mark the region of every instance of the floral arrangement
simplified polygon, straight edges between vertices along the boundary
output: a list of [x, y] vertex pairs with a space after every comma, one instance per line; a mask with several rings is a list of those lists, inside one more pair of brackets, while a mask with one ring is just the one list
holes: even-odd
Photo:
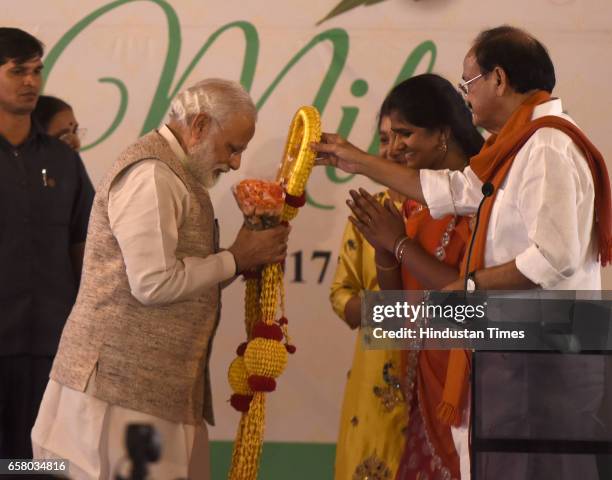
[[[228, 379], [233, 392], [230, 401], [231, 405], [242, 414], [233, 451], [229, 480], [257, 480], [259, 464], [263, 442], [266, 394], [276, 390], [276, 380], [285, 368], [289, 353], [295, 353], [296, 348], [291, 342], [288, 332], [288, 321], [285, 314], [285, 300], [283, 280], [283, 266], [279, 264], [266, 265], [261, 271], [245, 272], [245, 326], [247, 339], [236, 350], [237, 356], [229, 366]], [[307, 106], [299, 109], [292, 121], [283, 159], [275, 182], [249, 179], [239, 183], [233, 190], [237, 202], [245, 217], [245, 222], [250, 228], [259, 229], [270, 228], [282, 222], [288, 222], [296, 216], [299, 208], [305, 204], [305, 186], [314, 164], [315, 154], [309, 147], [309, 143], [319, 141], [321, 133], [319, 112], [313, 107]], [[281, 312], [277, 318], [277, 309]]]

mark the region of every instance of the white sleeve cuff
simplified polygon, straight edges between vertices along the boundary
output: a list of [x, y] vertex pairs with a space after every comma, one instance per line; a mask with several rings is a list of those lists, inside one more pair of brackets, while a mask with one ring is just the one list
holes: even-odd
[[223, 250], [217, 254], [221, 261], [223, 266], [223, 276], [226, 277], [225, 280], [229, 279], [236, 275], [236, 270], [237, 268], [233, 254], [228, 250]]
[[532, 245], [516, 257], [515, 262], [517, 269], [526, 277], [534, 283], [539, 285], [545, 289], [551, 289], [566, 277], [556, 271], [549, 262], [542, 254], [536, 245]]
[[455, 208], [450, 186], [450, 180], [448, 170], [432, 170], [422, 169], [420, 172], [420, 179], [421, 187], [426, 204], [430, 211], [430, 215], [437, 220], [449, 214], [456, 214]]
[[212, 254], [204, 258], [198, 257], [189, 257], [183, 258], [183, 262], [187, 276], [192, 279], [191, 284], [195, 287], [196, 291], [211, 287], [232, 278], [236, 272], [236, 266], [234, 258], [231, 252], [227, 251], [222, 251], [216, 254]]

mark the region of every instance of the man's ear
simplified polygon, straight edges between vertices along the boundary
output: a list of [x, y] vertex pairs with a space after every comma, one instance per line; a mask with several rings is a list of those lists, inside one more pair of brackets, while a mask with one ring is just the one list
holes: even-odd
[[191, 122], [190, 127], [191, 138], [194, 143], [198, 143], [205, 137], [206, 137], [211, 127], [212, 119], [210, 116], [205, 113], [200, 113], [193, 117]]
[[502, 96], [507, 93], [510, 86], [508, 77], [504, 69], [498, 66], [497, 65], [491, 73], [496, 84], [495, 88], [497, 96]]

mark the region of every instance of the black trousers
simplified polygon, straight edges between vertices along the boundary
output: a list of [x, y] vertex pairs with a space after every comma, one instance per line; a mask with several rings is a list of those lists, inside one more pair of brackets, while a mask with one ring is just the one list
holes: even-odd
[[32, 449], [30, 436], [48, 380], [53, 360], [53, 357], [20, 355], [0, 357], [0, 458], [21, 459], [27, 459], [32, 458]]

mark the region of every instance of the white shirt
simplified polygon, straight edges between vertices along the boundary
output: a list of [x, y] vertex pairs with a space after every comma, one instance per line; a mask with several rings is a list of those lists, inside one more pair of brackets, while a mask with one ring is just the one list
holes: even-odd
[[[157, 160], [144, 160], [133, 165], [115, 179], [109, 191], [108, 213], [111, 229], [119, 244], [126, 266], [126, 270], [132, 295], [145, 305], [170, 303], [198, 297], [204, 290], [231, 278], [235, 273], [236, 267], [233, 255], [227, 250], [204, 258], [194, 257], [177, 258], [175, 254], [178, 238], [178, 230], [189, 212], [190, 200], [187, 188], [165, 163]], [[186, 155], [179, 143], [168, 127], [164, 125], [159, 131], [179, 159], [184, 163]]]
[[[498, 190], [488, 226], [485, 253], [485, 267], [495, 266], [514, 260], [519, 271], [533, 282], [547, 289], [570, 290], [601, 290], [601, 280], [596, 237], [594, 231], [594, 191], [592, 175], [583, 154], [567, 135], [554, 128], [543, 128], [536, 131], [519, 151], [504, 181]], [[450, 213], [465, 215], [475, 214], [483, 196], [481, 190], [482, 182], [468, 166], [464, 171], [443, 171], [421, 170], [420, 177], [424, 197], [433, 217], [438, 218]], [[561, 99], [555, 99], [534, 108], [533, 119], [548, 115], [556, 115], [573, 122], [571, 118], [563, 113]]]

